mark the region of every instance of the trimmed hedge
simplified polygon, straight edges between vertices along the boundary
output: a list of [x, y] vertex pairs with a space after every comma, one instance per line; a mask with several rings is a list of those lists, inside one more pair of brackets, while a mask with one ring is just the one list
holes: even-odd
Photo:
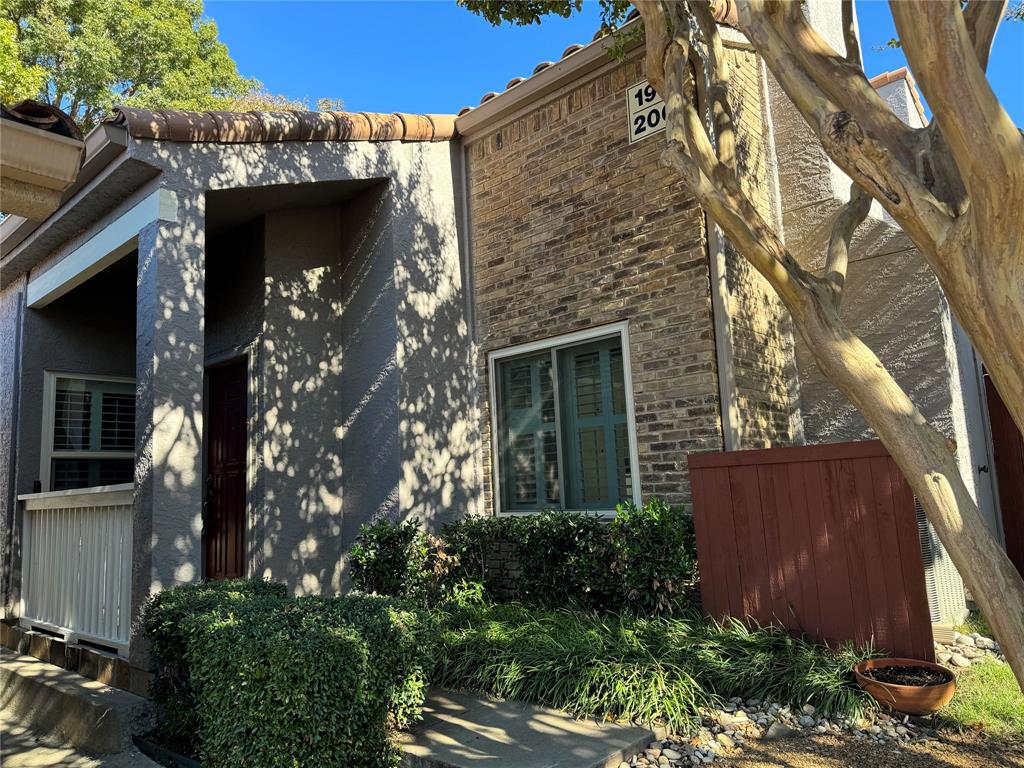
[[653, 498], [640, 508], [630, 504], [620, 505], [612, 522], [580, 512], [548, 511], [530, 515], [499, 517], [471, 517], [446, 525], [439, 540], [430, 538], [413, 523], [396, 526], [386, 521], [363, 526], [352, 553], [353, 581], [358, 589], [379, 594], [435, 599], [466, 583], [480, 583], [487, 599], [517, 601], [550, 606], [564, 605], [568, 601], [586, 608], [639, 613], [645, 615], [677, 613], [689, 607], [696, 593], [697, 563], [692, 517], [683, 510]]
[[257, 581], [236, 581], [179, 587], [160, 593], [148, 605], [144, 619], [159, 671], [153, 695], [159, 707], [161, 736], [180, 751], [193, 751], [211, 768], [231, 766], [395, 766], [399, 760], [388, 731], [419, 718], [437, 634], [432, 618], [399, 600], [368, 596], [286, 598], [283, 586]]

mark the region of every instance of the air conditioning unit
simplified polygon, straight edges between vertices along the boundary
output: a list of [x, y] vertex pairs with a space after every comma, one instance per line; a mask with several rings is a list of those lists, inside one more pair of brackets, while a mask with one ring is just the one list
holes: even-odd
[[963, 582], [961, 577], [927, 517], [919, 500], [915, 498], [915, 509], [924, 568], [927, 596], [933, 625], [953, 625], [961, 623], [968, 615]]

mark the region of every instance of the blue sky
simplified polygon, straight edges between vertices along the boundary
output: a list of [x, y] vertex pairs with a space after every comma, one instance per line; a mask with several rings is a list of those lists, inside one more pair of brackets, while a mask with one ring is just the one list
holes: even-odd
[[[296, 98], [342, 98], [350, 111], [455, 112], [464, 105], [476, 105], [484, 92], [501, 90], [512, 77], [529, 75], [539, 61], [557, 59], [570, 43], [589, 42], [599, 25], [599, 8], [593, 0], [585, 1], [583, 12], [567, 20], [551, 16], [541, 26], [496, 28], [448, 0], [341, 2], [206, 0], [206, 15], [217, 22], [221, 36], [244, 75], [261, 79], [270, 91]], [[1002, 24], [989, 68], [989, 77], [1015, 124], [1024, 126], [1024, 98], [1020, 51], [1024, 50], [1024, 23]], [[873, 51], [895, 35], [887, 4], [876, 0], [857, 4], [868, 75], [894, 69], [904, 64], [900, 50]]]

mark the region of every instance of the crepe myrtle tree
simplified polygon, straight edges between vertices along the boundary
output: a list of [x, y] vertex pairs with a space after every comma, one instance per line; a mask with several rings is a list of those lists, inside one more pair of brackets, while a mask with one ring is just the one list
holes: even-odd
[[[890, 3], [901, 46], [933, 112], [931, 124], [917, 130], [901, 121], [870, 84], [863, 69], [852, 0], [841, 2], [845, 50], [837, 51], [808, 23], [798, 0], [602, 0], [605, 29], [614, 29], [634, 4], [642, 19], [647, 77], [666, 102], [666, 146], [660, 159], [677, 173], [736, 248], [778, 293], [821, 371], [860, 412], [897, 462], [998, 638], [1020, 684], [1024, 685], [1024, 581], [986, 526], [958, 470], [951, 443], [929, 423], [876, 356], [844, 322], [840, 313], [851, 239], [876, 199], [911, 237], [936, 276], [955, 315], [972, 340], [1018, 427], [1024, 430], [1024, 138], [1006, 113], [986, 78], [987, 61], [998, 26], [1008, 14], [1006, 0], [900, 0]], [[821, 273], [806, 270], [740, 187], [732, 84], [718, 24], [724, 21], [738, 28], [753, 46], [834, 163], [852, 179], [850, 198], [835, 217]], [[569, 15], [581, 6], [579, 0], [458, 0], [492, 22], [536, 23], [546, 14]], [[705, 104], [702, 112], [695, 102], [699, 78]]]

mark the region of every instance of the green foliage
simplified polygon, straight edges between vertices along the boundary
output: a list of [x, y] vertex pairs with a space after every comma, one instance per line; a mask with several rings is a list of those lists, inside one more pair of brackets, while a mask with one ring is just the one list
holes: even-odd
[[615, 555], [614, 568], [621, 581], [620, 591], [625, 605], [643, 614], [671, 614], [680, 602], [685, 603], [686, 590], [691, 588], [697, 578], [696, 540], [692, 516], [680, 506], [674, 507], [654, 498], [639, 508], [630, 503], [619, 506], [617, 515], [611, 524], [610, 534]]
[[25, 62], [19, 57], [18, 34], [17, 24], [9, 19], [0, 19], [0, 103], [9, 104], [37, 96], [41, 90], [46, 77], [46, 70], [41, 66]]
[[564, 605], [567, 600], [586, 606], [615, 606], [619, 601], [616, 581], [611, 566], [613, 556], [608, 526], [595, 516], [576, 512], [548, 511], [533, 515], [501, 519], [515, 521], [505, 539], [515, 537], [519, 576], [516, 587], [516, 598], [526, 602], [551, 605]]
[[[505, 22], [521, 26], [540, 23], [545, 16], [552, 15], [566, 18], [583, 9], [582, 0], [458, 0], [458, 4], [475, 14], [480, 15], [492, 24], [497, 25]], [[631, 0], [600, 0], [604, 29], [613, 29], [624, 20], [632, 7]]]
[[[605, 610], [631, 610], [643, 613], [673, 613], [686, 605], [687, 591], [696, 579], [696, 547], [691, 516], [654, 498], [640, 508], [630, 504], [620, 506], [617, 517], [610, 523], [581, 512], [549, 511], [531, 515], [463, 519], [444, 527], [441, 540], [432, 539], [420, 531], [415, 521], [396, 526], [385, 521], [363, 526], [351, 554], [354, 585], [363, 592], [436, 601], [460, 584], [479, 583], [489, 599], [511, 599], [543, 605], [562, 605], [569, 601], [584, 607]], [[516, 575], [511, 581], [499, 562], [514, 561]]]
[[956, 626], [956, 631], [968, 635], [976, 633], [983, 635], [990, 638], [994, 636], [990, 626], [982, 614], [978, 611], [972, 611], [965, 620], [963, 624]]
[[1024, 696], [1009, 665], [993, 660], [986, 660], [975, 663], [957, 675], [957, 690], [951, 704], [938, 715], [947, 726], [963, 729], [979, 728], [991, 735], [1003, 735], [1007, 736], [1024, 734]]
[[352, 577], [355, 588], [365, 593], [404, 597], [422, 594], [429, 580], [428, 560], [429, 556], [429, 546], [426, 534], [422, 532], [417, 521], [413, 520], [397, 525], [383, 519], [372, 524], [362, 524], [357, 540], [350, 551], [350, 561], [353, 571]]
[[836, 651], [796, 638], [777, 628], [749, 628], [738, 622], [706, 623], [699, 619], [652, 619], [564, 610], [545, 610], [516, 604], [452, 606], [443, 616], [444, 628], [434, 676], [434, 683], [562, 708], [580, 717], [612, 718], [642, 723], [663, 722], [683, 733], [698, 725], [698, 708], [732, 696], [759, 697], [799, 706], [809, 702], [828, 715], [857, 716], [870, 701], [855, 684], [850, 670], [864, 656], [847, 648]]
[[[682, 509], [652, 498], [640, 508], [630, 504], [620, 505], [616, 518], [610, 524], [583, 513], [552, 511], [531, 515], [494, 518], [468, 518], [446, 526], [442, 533], [446, 552], [459, 563], [451, 572], [457, 579], [480, 582], [491, 599], [507, 598], [544, 605], [564, 605], [567, 601], [600, 610], [631, 610], [646, 614], [674, 612], [686, 607], [688, 592], [696, 578], [696, 545], [691, 517]], [[502, 552], [518, 562], [518, 576], [510, 586], [494, 566], [494, 554]]]
[[203, 0], [0, 0], [3, 20], [0, 39], [0, 100], [8, 102], [30, 97], [56, 105], [72, 116], [85, 132], [117, 103], [137, 107], [194, 110], [225, 110], [305, 107], [300, 103], [266, 93], [258, 80], [241, 77], [212, 20], [203, 17]]
[[153, 694], [161, 712], [161, 735], [184, 752], [195, 748], [206, 766], [352, 765], [393, 766], [398, 760], [389, 736], [389, 727], [404, 726], [419, 717], [437, 634], [431, 619], [402, 601], [370, 596], [287, 598], [283, 586], [255, 580], [178, 587], [158, 594], [147, 607], [144, 620], [159, 672]]
[[272, 611], [286, 598], [285, 585], [254, 579], [207, 582], [165, 590], [151, 598], [143, 613], [144, 632], [150, 641], [152, 654], [156, 662], [156, 672], [151, 691], [154, 700], [158, 702], [159, 727], [162, 737], [183, 753], [191, 749], [191, 742], [199, 727], [187, 651], [191, 644], [200, 640], [204, 628], [189, 621], [192, 617], [212, 612], [225, 613], [240, 609], [251, 602], [259, 602]]

